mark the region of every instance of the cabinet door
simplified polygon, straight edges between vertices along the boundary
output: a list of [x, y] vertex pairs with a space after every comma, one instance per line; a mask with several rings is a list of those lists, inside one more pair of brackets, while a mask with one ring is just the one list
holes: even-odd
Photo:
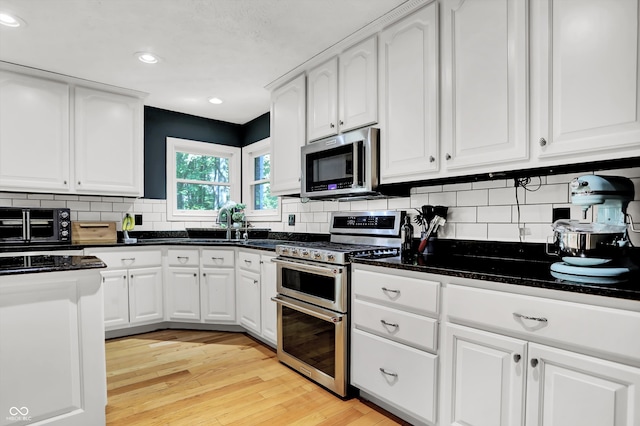
[[531, 343], [529, 343], [529, 365], [527, 388], [527, 425], [561, 426], [568, 425], [593, 426], [637, 426], [640, 421], [640, 369], [566, 351]]
[[640, 155], [640, 83], [639, 0], [619, 0], [613, 3], [591, 0], [576, 2], [564, 0], [532, 1], [531, 41], [532, 45], [532, 139], [538, 156], [544, 159], [563, 157], [574, 163], [615, 158]]
[[163, 319], [162, 269], [159, 266], [154, 268], [145, 268], [129, 270], [129, 298], [130, 320], [131, 324], [161, 320]]
[[69, 86], [66, 84], [0, 70], [0, 190], [17, 190], [47, 192], [68, 192], [70, 167], [69, 158]]
[[129, 300], [127, 270], [117, 270], [115, 271], [107, 271], [101, 272], [103, 287], [104, 309], [104, 325], [107, 330], [120, 328], [129, 324]]
[[276, 287], [277, 281], [277, 272], [275, 263], [270, 261], [276, 257], [274, 256], [261, 255], [261, 297], [262, 305], [261, 309], [262, 331], [262, 336], [273, 344], [277, 344], [277, 305], [270, 299], [276, 295], [277, 291]]
[[142, 195], [143, 148], [142, 119], [142, 102], [137, 98], [76, 86], [75, 93], [75, 175], [74, 184], [76, 192], [112, 195], [123, 195], [138, 196]]
[[338, 112], [339, 120], [338, 125], [341, 132], [369, 125], [377, 122], [378, 101], [377, 92], [378, 81], [377, 76], [377, 40], [374, 36], [350, 48], [341, 54], [339, 58], [338, 99]]
[[324, 137], [334, 135], [338, 133], [338, 112], [337, 108], [338, 98], [338, 61], [336, 57], [308, 72], [307, 97], [307, 114], [308, 140], [310, 141]]
[[[444, 373], [444, 402], [443, 425], [470, 426], [512, 426], [523, 425], [523, 405], [525, 382], [526, 342], [521, 340], [456, 325], [445, 324]], [[581, 424], [568, 422], [567, 424]]]
[[201, 293], [201, 304], [202, 318], [204, 321], [225, 322], [232, 322], [236, 320], [235, 310], [235, 269], [211, 268], [202, 268]]
[[453, 169], [477, 166], [488, 166], [495, 170], [495, 164], [528, 159], [528, 135], [527, 120], [528, 102], [527, 61], [528, 57], [527, 40], [527, 22], [528, 0], [445, 0], [442, 5], [443, 27], [442, 77], [443, 87], [443, 121], [442, 138], [446, 169]]
[[305, 113], [306, 103], [305, 76], [301, 75], [290, 82], [274, 90], [271, 97], [271, 182], [271, 195], [288, 195], [300, 193], [301, 179], [301, 155], [300, 150], [306, 139], [306, 117]]
[[189, 320], [196, 321], [200, 319], [200, 297], [199, 268], [195, 267], [171, 267], [167, 269], [168, 275], [166, 284], [167, 292], [166, 296], [167, 316], [168, 320]]
[[261, 302], [260, 275], [253, 272], [243, 270], [239, 270], [238, 275], [238, 280], [236, 285], [237, 293], [237, 303], [238, 319], [240, 324], [249, 330], [261, 334]]
[[437, 2], [434, 2], [384, 30], [380, 35], [379, 55], [380, 59], [379, 66], [380, 79], [379, 83], [381, 140], [380, 145], [380, 178], [382, 184], [425, 179], [438, 170], [438, 49]]

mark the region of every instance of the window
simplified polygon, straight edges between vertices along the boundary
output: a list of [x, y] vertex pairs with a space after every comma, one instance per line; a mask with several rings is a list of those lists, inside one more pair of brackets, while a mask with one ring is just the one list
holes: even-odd
[[179, 221], [212, 221], [217, 219], [217, 210], [230, 199], [236, 201], [240, 199], [240, 148], [167, 137], [167, 220]]
[[243, 203], [247, 205], [246, 210], [246, 215], [249, 221], [281, 221], [280, 208], [280, 198], [270, 194], [270, 138], [267, 138], [242, 148], [243, 168]]

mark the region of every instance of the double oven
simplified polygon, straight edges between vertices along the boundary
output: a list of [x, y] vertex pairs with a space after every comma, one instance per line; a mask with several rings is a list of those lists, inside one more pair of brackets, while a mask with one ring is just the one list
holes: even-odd
[[331, 241], [325, 242], [300, 242], [276, 245], [277, 257], [274, 261], [277, 265], [277, 296], [273, 298], [277, 305], [278, 346], [277, 353], [279, 360], [341, 397], [348, 397], [349, 320], [351, 274], [350, 261], [354, 256], [394, 256], [398, 254], [400, 245], [399, 232], [402, 213], [393, 211], [377, 212], [334, 212], [331, 217], [330, 226]]

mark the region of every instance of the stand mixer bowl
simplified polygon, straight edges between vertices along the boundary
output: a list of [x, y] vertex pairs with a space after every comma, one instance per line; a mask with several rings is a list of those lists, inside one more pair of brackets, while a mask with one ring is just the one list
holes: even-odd
[[577, 221], [565, 220], [559, 220], [553, 223], [554, 235], [554, 243], [557, 249], [557, 253], [565, 263], [583, 266], [603, 264], [623, 256], [624, 250], [628, 243], [626, 227], [622, 225], [610, 225], [595, 223], [581, 223]]

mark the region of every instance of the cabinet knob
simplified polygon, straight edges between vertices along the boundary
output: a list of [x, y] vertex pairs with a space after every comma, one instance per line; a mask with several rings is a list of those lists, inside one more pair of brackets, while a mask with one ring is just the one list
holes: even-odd
[[206, 273], [203, 273], [203, 276], [206, 277]]
[[447, 161], [448, 160], [451, 160], [452, 157], [448, 152], [445, 157]]
[[193, 276], [196, 277], [197, 277], [197, 273], [194, 273]]
[[81, 181], [78, 181], [77, 184], [80, 185], [81, 185]]
[[330, 128], [335, 128], [335, 125], [332, 123], [330, 123]]
[[435, 162], [435, 158], [432, 156], [429, 157], [429, 162], [431, 163]]
[[516, 354], [513, 355], [513, 359], [515, 363], [518, 363], [521, 359], [521, 355], [516, 353]]
[[341, 126], [345, 124], [344, 123], [343, 120], [340, 120], [339, 123]]
[[539, 141], [539, 145], [542, 147], [546, 146], [547, 142], [545, 138], [540, 138]]
[[258, 280], [253, 280], [254, 285], [255, 284], [258, 284]]
[[62, 182], [64, 183], [62, 184], [65, 184], [66, 186], [67, 182], [66, 180]]
[[537, 358], [532, 358], [530, 362], [530, 363], [533, 368], [537, 367], [537, 366], [539, 362]]

